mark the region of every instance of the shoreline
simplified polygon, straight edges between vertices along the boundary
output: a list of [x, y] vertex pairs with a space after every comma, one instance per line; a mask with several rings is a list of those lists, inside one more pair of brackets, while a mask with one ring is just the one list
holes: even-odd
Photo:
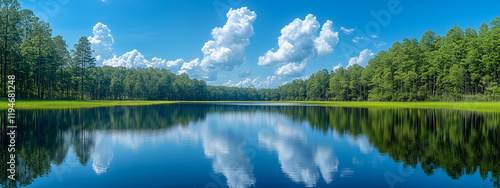
[[[63, 109], [86, 108], [108, 107], [117, 106], [137, 106], [162, 104], [183, 103], [286, 103], [309, 104], [314, 104], [319, 106], [332, 107], [372, 108], [393, 109], [405, 108], [416, 109], [426, 109], [430, 108], [443, 109], [471, 110], [476, 111], [500, 111], [500, 102], [377, 102], [331, 101], [148, 101], [142, 100], [138, 101], [132, 100], [125, 100], [121, 101], [111, 100], [81, 101], [43, 101], [29, 100], [27, 101], [16, 101], [15, 109]], [[3, 101], [0, 106], [0, 110], [5, 110], [8, 108], [7, 101]]]

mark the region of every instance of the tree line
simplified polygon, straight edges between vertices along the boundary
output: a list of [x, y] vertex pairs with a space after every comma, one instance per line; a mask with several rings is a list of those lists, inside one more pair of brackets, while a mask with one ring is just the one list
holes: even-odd
[[296, 80], [277, 88], [277, 92], [268, 96], [273, 100], [324, 100], [347, 101], [475, 101], [496, 101], [500, 99], [500, 42], [500, 17], [496, 17], [490, 24], [483, 23], [479, 29], [467, 28], [463, 30], [457, 26], [450, 29], [445, 36], [441, 36], [432, 31], [427, 31], [420, 40], [406, 38], [401, 42], [396, 42], [388, 50], [379, 52], [374, 58], [369, 61], [366, 67], [355, 65], [331, 71], [325, 69], [314, 74], [306, 81]]
[[191, 78], [186, 74], [176, 75], [169, 70], [156, 68], [95, 67], [95, 59], [92, 55], [91, 42], [84, 36], [70, 50], [62, 36], [53, 36], [49, 23], [42, 21], [30, 10], [21, 8], [17, 0], [5, 0], [0, 3], [1, 15], [0, 24], [0, 78], [1, 96], [6, 97], [7, 75], [16, 75], [17, 99], [66, 100], [209, 100], [217, 101], [224, 100], [255, 101], [300, 101], [304, 100], [323, 101], [493, 101], [500, 100], [500, 26], [500, 17], [495, 18], [490, 24], [483, 23], [479, 29], [467, 28], [463, 30], [456, 26], [450, 29], [445, 36], [441, 36], [432, 31], [426, 32], [421, 39], [405, 39], [401, 42], [396, 42], [388, 50], [379, 52], [365, 67], [355, 65], [330, 71], [324, 69], [312, 75], [306, 80], [297, 79], [273, 89], [257, 89], [252, 86], [243, 88], [207, 85], [205, 81]]

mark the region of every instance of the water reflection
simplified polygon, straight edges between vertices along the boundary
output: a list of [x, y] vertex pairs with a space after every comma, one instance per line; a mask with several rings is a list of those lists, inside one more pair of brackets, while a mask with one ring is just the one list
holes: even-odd
[[172, 130], [168, 135], [188, 135], [188, 138], [194, 141], [200, 140], [206, 157], [213, 160], [212, 166], [214, 171], [222, 174], [226, 177], [228, 186], [231, 187], [247, 187], [254, 184], [256, 180], [253, 174], [253, 165], [251, 165], [249, 157], [245, 154], [244, 147], [246, 143], [246, 134], [245, 129], [249, 129], [248, 124], [243, 124], [233, 121], [229, 118], [227, 118], [225, 123], [222, 123], [214, 121], [203, 122], [184, 128]]
[[111, 163], [111, 161], [113, 157], [113, 152], [110, 144], [115, 137], [113, 136], [111, 137], [104, 132], [102, 131], [96, 131], [95, 136], [95, 147], [93, 157], [93, 162], [92, 167], [96, 174], [98, 175], [106, 172], [106, 171]]
[[360, 152], [364, 154], [367, 154], [373, 151], [373, 147], [371, 147], [367, 137], [363, 135], [356, 136], [348, 135], [347, 134], [347, 139], [351, 145], [359, 147]]
[[313, 187], [319, 178], [319, 174], [316, 168], [318, 166], [322, 176], [326, 183], [330, 183], [333, 179], [331, 174], [337, 172], [339, 162], [333, 153], [333, 149], [327, 146], [320, 145], [320, 144], [307, 138], [304, 127], [296, 127], [287, 125], [287, 122], [276, 122], [273, 133], [263, 133], [259, 134], [259, 143], [269, 150], [277, 152], [282, 171], [295, 182], [299, 183], [303, 183], [308, 187]]
[[[309, 187], [318, 186], [321, 178], [325, 184], [335, 184], [334, 177], [355, 177], [354, 168], [363, 164], [362, 156], [352, 157], [347, 161], [339, 159], [338, 154], [347, 151], [338, 149], [337, 139], [343, 138], [363, 155], [376, 154], [380, 153], [413, 168], [417, 168], [429, 175], [435, 174], [438, 169], [443, 171], [451, 178], [458, 179], [465, 175], [478, 173], [483, 179], [491, 181], [493, 186], [500, 187], [500, 153], [497, 128], [500, 124], [500, 113], [475, 112], [460, 110], [420, 109], [385, 109], [329, 108], [313, 106], [293, 106], [191, 105], [174, 104], [136, 107], [114, 107], [108, 108], [57, 110], [31, 110], [18, 112], [19, 128], [17, 138], [17, 181], [8, 180], [6, 170], [0, 172], [0, 183], [5, 187], [25, 186], [37, 183], [36, 178], [54, 176], [53, 169], [57, 171], [68, 162], [68, 155], [74, 156], [80, 165], [85, 166], [90, 163], [95, 175], [107, 175], [114, 159], [120, 156], [115, 152], [117, 144], [133, 151], [143, 148], [147, 139], [163, 144], [173, 141], [177, 144], [200, 144], [204, 157], [211, 160], [211, 168], [215, 173], [223, 175], [226, 180], [225, 184], [230, 187], [246, 187], [259, 185], [261, 174], [255, 170], [258, 163], [256, 156], [271, 155], [276, 156], [283, 174], [292, 182]], [[7, 154], [6, 151], [5, 124], [2, 124], [1, 140], [0, 169], [6, 169]], [[5, 123], [5, 113], [0, 113], [1, 122]], [[158, 159], [157, 163], [162, 163], [162, 159]], [[280, 174], [272, 174], [278, 178]], [[206, 182], [200, 182], [203, 187]]]

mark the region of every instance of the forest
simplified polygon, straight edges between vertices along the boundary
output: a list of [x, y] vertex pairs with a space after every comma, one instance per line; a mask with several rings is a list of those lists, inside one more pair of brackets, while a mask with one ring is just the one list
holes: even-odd
[[169, 70], [154, 68], [131, 68], [102, 66], [96, 66], [89, 40], [84, 36], [70, 49], [61, 35], [53, 36], [49, 23], [42, 21], [30, 10], [21, 8], [17, 0], [3, 0], [0, 5], [0, 77], [1, 97], [6, 97], [7, 75], [16, 75], [17, 99], [56, 100], [186, 100], [197, 101], [204, 100], [219, 101], [223, 100], [246, 101], [421, 101], [500, 101], [500, 16], [493, 19], [490, 24], [484, 23], [477, 30], [469, 27], [463, 30], [457, 26], [453, 27], [443, 37], [432, 31], [425, 32], [420, 40], [404, 38], [402, 42], [396, 42], [387, 50], [381, 51], [364, 67], [356, 65], [329, 71], [325, 69], [313, 74], [306, 80], [297, 79], [273, 89], [257, 89], [252, 86], [243, 88], [207, 85], [205, 81], [191, 78], [186, 74], [177, 75]]

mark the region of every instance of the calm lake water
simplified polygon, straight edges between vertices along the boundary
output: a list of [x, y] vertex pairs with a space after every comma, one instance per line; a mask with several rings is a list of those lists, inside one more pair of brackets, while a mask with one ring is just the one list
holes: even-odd
[[[200, 187], [205, 188], [228, 187], [479, 187], [499, 187], [500, 173], [500, 142], [499, 137], [500, 113], [434, 109], [375, 109], [304, 106], [289, 104], [274, 105], [222, 104], [168, 104], [164, 105], [55, 110], [26, 110], [17, 112], [17, 171], [16, 182], [8, 181], [6, 170], [0, 172], [1, 184], [5, 187], [129, 187]], [[6, 169], [7, 156], [5, 132], [1, 132], [2, 149], [0, 169]], [[6, 122], [5, 111], [0, 122]]]

